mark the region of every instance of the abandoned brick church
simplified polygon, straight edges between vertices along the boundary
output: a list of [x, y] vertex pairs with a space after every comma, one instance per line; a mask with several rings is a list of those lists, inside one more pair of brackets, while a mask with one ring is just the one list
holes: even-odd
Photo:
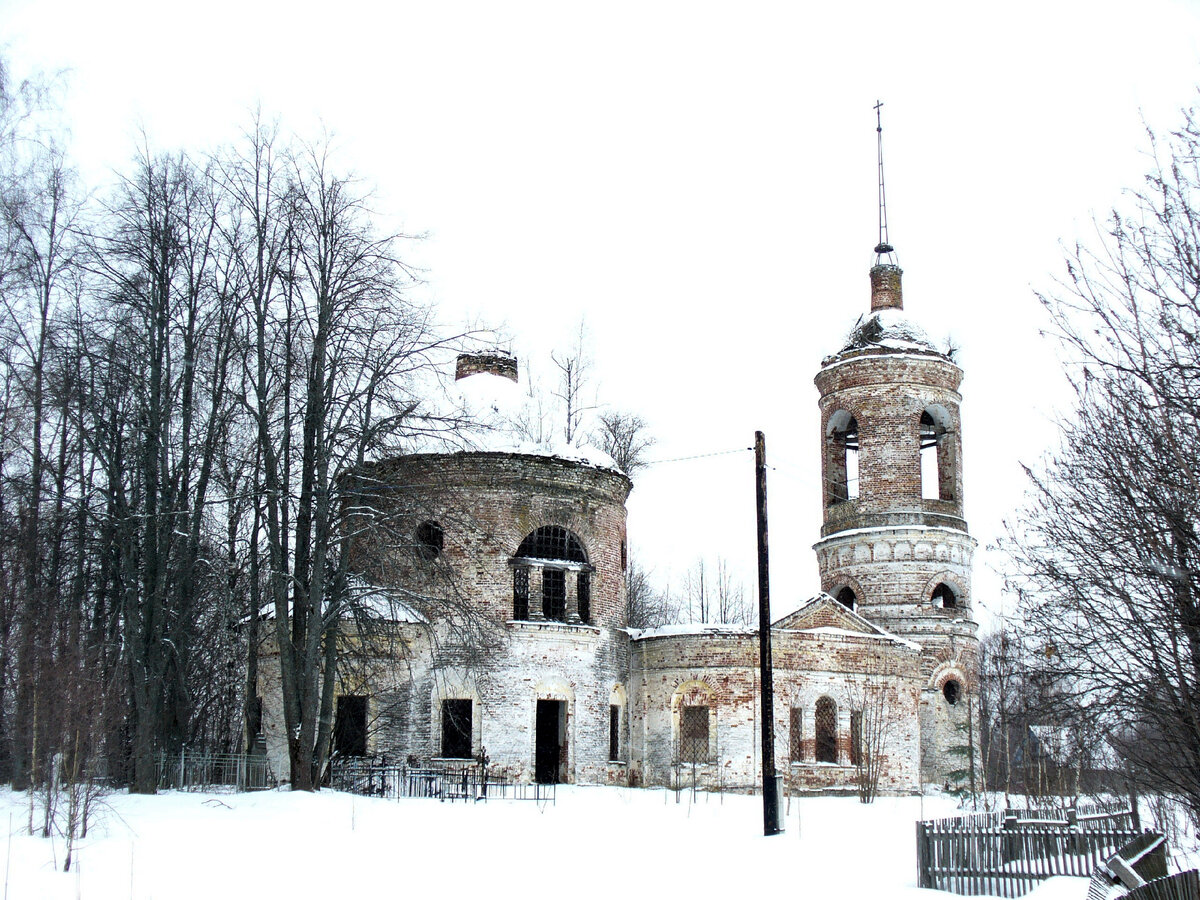
[[[709, 786], [746, 787], [760, 780], [757, 631], [737, 626], [693, 625], [638, 631], [627, 627], [625, 586], [627, 477], [605, 460], [527, 447], [489, 448], [409, 455], [370, 463], [357, 474], [364, 526], [347, 549], [363, 595], [374, 598], [379, 614], [373, 624], [359, 620], [345, 639], [359, 649], [339, 666], [334, 751], [434, 766], [486, 762], [492, 771], [540, 782], [670, 785], [682, 766]], [[776, 764], [793, 791], [849, 789], [864, 754], [878, 755], [883, 791], [908, 792], [953, 780], [971, 729], [977, 644], [971, 597], [972, 540], [964, 520], [959, 387], [963, 372], [903, 314], [900, 267], [877, 260], [871, 271], [871, 307], [838, 351], [824, 359], [815, 380], [820, 396], [824, 523], [816, 545], [822, 590], [795, 612], [772, 623]], [[274, 664], [268, 650], [262, 661], [263, 731], [276, 772], [288, 771]], [[499, 354], [459, 358], [459, 381], [517, 379], [515, 359]]]

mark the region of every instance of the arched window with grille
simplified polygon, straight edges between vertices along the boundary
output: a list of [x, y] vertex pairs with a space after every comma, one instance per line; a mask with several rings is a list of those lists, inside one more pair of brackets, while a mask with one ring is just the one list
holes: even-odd
[[837, 740], [837, 706], [834, 700], [826, 695], [817, 700], [814, 719], [815, 741], [815, 758], [817, 762], [837, 763], [838, 759]]
[[[555, 621], [590, 623], [591, 619], [593, 567], [589, 564], [587, 554], [580, 539], [568, 529], [558, 525], [547, 525], [534, 530], [522, 540], [510, 562], [514, 570], [513, 619], [543, 619]], [[531, 587], [536, 588], [540, 584], [540, 598], [532, 594]], [[567, 573], [576, 573], [570, 579]]]

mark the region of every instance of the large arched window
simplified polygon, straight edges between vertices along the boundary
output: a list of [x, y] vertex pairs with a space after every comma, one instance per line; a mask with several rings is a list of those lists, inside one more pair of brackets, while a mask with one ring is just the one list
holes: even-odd
[[830, 418], [827, 428], [827, 471], [829, 506], [859, 497], [859, 437], [858, 424], [853, 415], [844, 410], [838, 410]]
[[838, 759], [837, 744], [837, 707], [835, 701], [826, 695], [817, 700], [814, 719], [815, 735], [815, 757], [817, 762], [837, 763]]
[[950, 434], [950, 419], [948, 411], [944, 407], [935, 404], [928, 407], [922, 412], [919, 422], [919, 440], [921, 471], [921, 496], [925, 499], [954, 500], [955, 466], [953, 456], [953, 446]]
[[579, 539], [566, 528], [551, 525], [541, 527], [527, 535], [520, 545], [516, 553], [516, 557], [532, 560], [561, 561], [587, 564], [586, 554]]
[[854, 610], [856, 605], [856, 597], [853, 589], [848, 586], [843, 586], [837, 593], [835, 599], [840, 603], [849, 609]]
[[[514, 570], [513, 593], [513, 614], [515, 619], [546, 619], [556, 621], [589, 623], [591, 619], [591, 575], [594, 570], [588, 563], [587, 554], [579, 538], [565, 527], [553, 525], [539, 527], [523, 539], [511, 561]], [[532, 592], [540, 586], [540, 605]]]

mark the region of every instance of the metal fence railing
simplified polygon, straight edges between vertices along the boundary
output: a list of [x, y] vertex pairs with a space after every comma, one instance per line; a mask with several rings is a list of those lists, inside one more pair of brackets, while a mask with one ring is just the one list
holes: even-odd
[[919, 886], [967, 895], [984, 894], [1019, 898], [1043, 880], [1055, 875], [1089, 876], [1122, 846], [1142, 834], [1133, 828], [1130, 810], [1088, 811], [1081, 816], [1078, 809], [1069, 809], [1062, 815], [1044, 810], [1015, 810], [920, 822], [916, 827]]
[[276, 787], [278, 782], [265, 756], [257, 754], [227, 754], [184, 751], [178, 754], [160, 754], [156, 764], [159, 789], [200, 790], [216, 787], [231, 787], [240, 791], [264, 790]]
[[412, 798], [475, 801], [493, 799], [528, 800], [552, 803], [556, 801], [556, 785], [519, 782], [501, 774], [482, 770], [476, 766], [456, 768], [422, 768], [376, 762], [355, 758], [334, 760], [330, 768], [330, 786], [337, 790], [389, 799]]

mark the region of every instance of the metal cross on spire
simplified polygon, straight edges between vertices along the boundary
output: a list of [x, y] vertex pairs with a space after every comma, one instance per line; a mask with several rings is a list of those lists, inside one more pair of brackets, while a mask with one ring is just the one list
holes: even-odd
[[[874, 107], [877, 115], [878, 174], [879, 226], [879, 243], [875, 246], [876, 264], [881, 262], [880, 257], [886, 255], [890, 257], [896, 252], [888, 240], [888, 234], [882, 141], [881, 109], [883, 105], [882, 101], [877, 101]], [[895, 262], [890, 258], [888, 262]]]

